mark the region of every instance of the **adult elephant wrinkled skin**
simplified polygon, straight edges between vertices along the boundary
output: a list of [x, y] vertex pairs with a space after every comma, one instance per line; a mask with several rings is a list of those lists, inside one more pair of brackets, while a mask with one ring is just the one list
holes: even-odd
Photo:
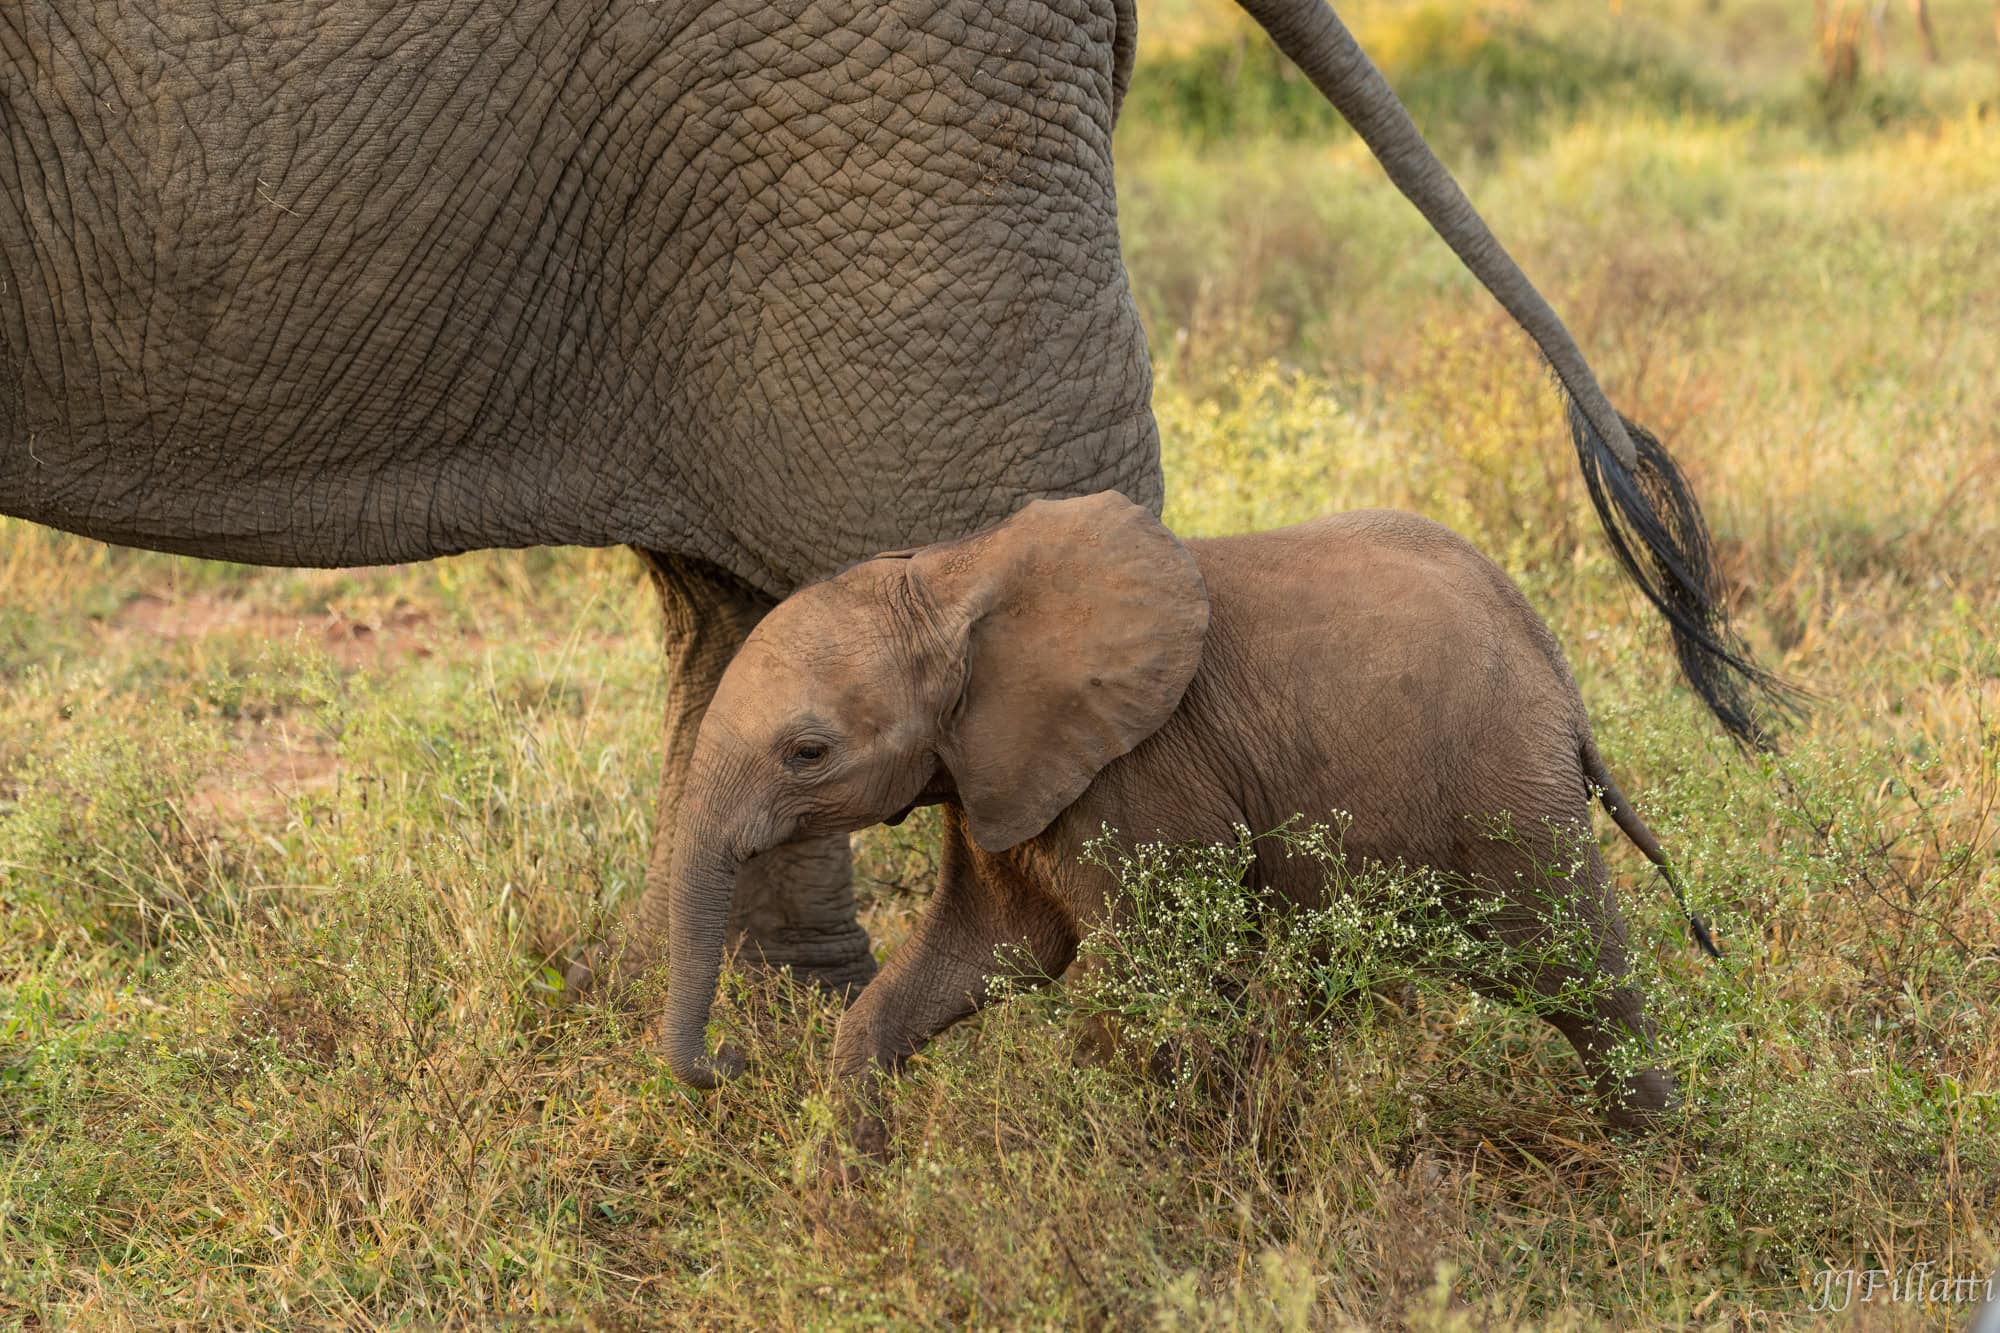
[[[875, 551], [961, 536], [1036, 498], [1116, 489], [1157, 513], [1163, 496], [1147, 352], [1118, 248], [1110, 137], [1136, 40], [1131, 0], [131, 0], [40, 0], [0, 7], [0, 511], [111, 542], [259, 564], [337, 566], [413, 560], [490, 546], [628, 544], [647, 554], [666, 609], [671, 684], [660, 836], [624, 965], [647, 963], [663, 928], [673, 814], [701, 714], [732, 652], [775, 598]], [[1621, 560], [1670, 620], [1686, 674], [1734, 733], [1753, 739], [1756, 675], [1722, 619], [1698, 512], [1663, 450], [1615, 414], [1561, 323], [1488, 232], [1338, 19], [1320, 0], [1243, 0], [1258, 21], [1354, 124], [1398, 185], [1537, 342], [1568, 396], [1578, 453]], [[839, 986], [865, 980], [875, 965], [855, 918], [842, 839], [786, 847], [743, 869], [735, 920], [753, 952]]]

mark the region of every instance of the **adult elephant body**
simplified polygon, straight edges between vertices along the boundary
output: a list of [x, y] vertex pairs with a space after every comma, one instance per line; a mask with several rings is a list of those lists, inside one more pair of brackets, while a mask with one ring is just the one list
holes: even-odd
[[[628, 543], [648, 553], [666, 605], [672, 684], [658, 872], [700, 714], [734, 648], [775, 598], [874, 551], [962, 536], [1034, 498], [1116, 489], [1157, 512], [1163, 495], [1145, 345], [1118, 250], [1110, 136], [1135, 41], [1131, 0], [284, 0], [271, 4], [48, 1], [0, 10], [0, 511], [114, 542], [239, 561], [328, 566], [412, 560], [490, 546]], [[1260, 21], [1356, 125], [1403, 189], [1536, 340], [1568, 392], [1586, 472], [1628, 565], [1673, 622], [1689, 674], [1729, 720], [1741, 665], [1706, 583], [1699, 520], [1663, 453], [1629, 439], [1561, 325], [1472, 212], [1377, 75], [1321, 0], [1245, 0]], [[745, 872], [738, 921], [766, 957], [848, 983], [872, 972], [837, 841], [786, 850]], [[664, 921], [664, 893], [648, 890], [631, 958], [644, 960]]]
[[323, 566], [393, 562], [499, 545], [624, 543], [699, 559], [774, 597], [884, 546], [969, 530], [1037, 494], [1117, 485], [1157, 505], [1160, 492], [1145, 350], [1119, 257], [1109, 151], [1119, 22], [1110, 0], [1050, 5], [431, 0], [299, 0], [259, 4], [22, 4], [0, 19], [0, 266], [2, 504], [10, 513], [111, 541], [238, 561]]

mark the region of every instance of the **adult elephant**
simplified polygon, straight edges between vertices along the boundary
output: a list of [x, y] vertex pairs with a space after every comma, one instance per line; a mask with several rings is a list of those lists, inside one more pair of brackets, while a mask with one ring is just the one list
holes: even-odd
[[[647, 553], [666, 609], [671, 684], [660, 830], [626, 961], [649, 961], [662, 930], [673, 815], [697, 725], [726, 661], [772, 600], [859, 557], [976, 530], [1033, 498], [1117, 489], [1157, 512], [1163, 495], [1146, 348], [1118, 249], [1110, 133], [1135, 50], [1133, 0], [131, 0], [41, 0], [0, 9], [0, 511], [111, 542], [267, 565], [343, 566], [420, 559], [485, 547], [625, 543]], [[1670, 622], [1686, 674], [1735, 734], [1756, 735], [1746, 696], [1755, 679], [1714, 598], [1699, 515], [1663, 451], [1616, 415], [1562, 324], [1482, 224], [1372, 65], [1322, 0], [1243, 0], [1248, 9], [1363, 135], [1393, 179], [1537, 343], [1567, 394], [1578, 451], [1620, 556]], [[837, 986], [864, 980], [875, 966], [854, 915], [844, 840], [780, 848], [743, 872], [735, 921], [754, 952]]]

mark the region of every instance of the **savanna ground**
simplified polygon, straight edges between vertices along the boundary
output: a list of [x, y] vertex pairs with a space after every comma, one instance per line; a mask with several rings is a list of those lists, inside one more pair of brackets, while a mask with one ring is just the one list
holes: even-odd
[[[825, 1183], [830, 1006], [767, 979], [731, 978], [718, 1017], [754, 1060], [744, 1081], [706, 1097], [676, 1087], [634, 1017], [557, 1005], [546, 961], [593, 932], [637, 886], [648, 837], [661, 700], [655, 613], [631, 556], [616, 551], [495, 553], [404, 569], [327, 573], [252, 570], [133, 553], [11, 524], [0, 545], [0, 1323], [91, 1327], [483, 1324], [506, 1316], [595, 1324], [1262, 1327], [1759, 1326], [1803, 1321], [1823, 1267], [1985, 1272], [2000, 1254], [2000, 637], [2000, 52], [1987, 0], [1935, 0], [1942, 61], [1929, 64], [1899, 3], [1879, 48], [1864, 26], [1823, 50], [1796, 0], [1353, 4], [1351, 17], [1501, 234], [1566, 315], [1620, 404], [1670, 442], [1704, 498], [1744, 628], [1769, 663], [1824, 694], [1775, 762], [1735, 755], [1675, 678], [1660, 628], [1607, 555], [1533, 354], [1300, 84], [1219, 8], [1154, 4], [1119, 151], [1128, 253], [1157, 359], [1172, 524], [1187, 534], [1239, 531], [1360, 505], [1407, 505], [1459, 526], [1516, 574], [1570, 649], [1611, 764], [1679, 861], [1729, 958], [1702, 962], [1636, 856], [1599, 820], [1687, 1105], [1663, 1134], [1634, 1142], [1600, 1130], [1570, 1051], [1537, 1022], [1397, 968], [1365, 939], [1334, 950], [1368, 998], [1310, 1012], [1237, 954], [1225, 988], [1205, 981], [1259, 921], [1198, 866], [1151, 879], [1167, 929], [1102, 946], [1142, 966], [1113, 1003], [1233, 1062], [1184, 1084], [1070, 1059], [1076, 988], [1022, 997], [942, 1039], [896, 1094], [899, 1162], [851, 1193]], [[933, 844], [916, 822], [859, 839], [866, 924], [892, 951], [924, 899]], [[1869, 1328], [1957, 1323], [1964, 1311], [1877, 1301], [1850, 1315]], [[1176, 884], [1224, 904], [1175, 927]]]

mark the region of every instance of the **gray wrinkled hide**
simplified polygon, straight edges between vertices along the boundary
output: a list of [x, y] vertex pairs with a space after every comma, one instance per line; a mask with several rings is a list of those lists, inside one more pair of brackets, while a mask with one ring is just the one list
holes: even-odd
[[1145, 347], [1117, 246], [1111, 124], [1131, 54], [1131, 6], [1111, 0], [723, 0], [416, 0], [35, 2], [0, 6], [0, 511], [114, 542], [241, 561], [327, 566], [407, 560], [490, 546], [627, 543], [702, 558], [774, 596], [872, 551], [961, 535], [1037, 496], [1116, 488], [1157, 511], [1162, 492]]

